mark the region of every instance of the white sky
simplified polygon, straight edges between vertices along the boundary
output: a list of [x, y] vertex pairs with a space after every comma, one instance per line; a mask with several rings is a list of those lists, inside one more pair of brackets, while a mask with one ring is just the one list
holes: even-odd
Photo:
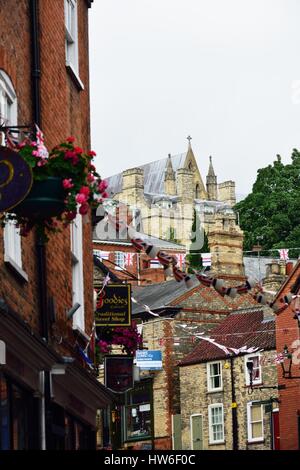
[[126, 169], [165, 157], [168, 153], [177, 154], [186, 150], [188, 133], [193, 137], [192, 146], [204, 180], [207, 172], [209, 155], [213, 156], [214, 167], [220, 182], [229, 179], [235, 179], [240, 196], [250, 191], [258, 169], [272, 162], [278, 153], [282, 155], [284, 163], [289, 161], [292, 148], [300, 148], [300, 45], [299, 36], [300, 0], [95, 0], [90, 11], [90, 49], [92, 148], [98, 153], [97, 167], [103, 178]]

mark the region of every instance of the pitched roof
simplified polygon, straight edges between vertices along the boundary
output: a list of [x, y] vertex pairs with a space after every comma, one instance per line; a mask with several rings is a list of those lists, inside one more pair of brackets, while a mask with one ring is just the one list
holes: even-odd
[[[153, 310], [169, 306], [176, 299], [185, 293], [194, 289], [196, 287], [187, 288], [184, 282], [179, 283], [175, 280], [172, 280], [161, 283], [153, 284], [144, 286], [134, 287], [133, 290], [133, 296], [139, 303], [147, 305]], [[136, 314], [141, 312], [145, 310], [140, 306], [136, 304], [133, 304], [132, 309], [132, 313]]]
[[[164, 194], [164, 182], [165, 170], [167, 166], [168, 161], [168, 157], [159, 160], [142, 165], [138, 167], [144, 170], [144, 193], [160, 194]], [[107, 178], [108, 184], [108, 191], [110, 195], [114, 195], [122, 190], [122, 173], [120, 173]], [[173, 169], [176, 172], [178, 169], [183, 167], [186, 158], [187, 152], [185, 152], [180, 154], [171, 156], [171, 161]]]
[[[210, 333], [209, 337], [213, 339], [220, 344], [237, 349], [244, 346], [267, 350], [275, 349], [275, 320], [273, 317], [264, 321], [264, 314], [262, 310], [253, 311], [253, 310], [241, 312], [235, 312], [231, 314], [219, 325]], [[186, 356], [179, 364], [181, 366], [196, 364], [229, 357], [226, 353], [216, 346], [206, 341], [200, 341], [193, 351]]]
[[[175, 250], [177, 251], [186, 252], [186, 246], [177, 243], [162, 239], [142, 233], [139, 233], [140, 237], [148, 244], [153, 245], [156, 247], [168, 250]], [[121, 238], [109, 239], [111, 238], [105, 239], [99, 239], [98, 237], [96, 227], [93, 233], [93, 241], [98, 243], [107, 244], [121, 244], [127, 246], [132, 246], [130, 238]]]

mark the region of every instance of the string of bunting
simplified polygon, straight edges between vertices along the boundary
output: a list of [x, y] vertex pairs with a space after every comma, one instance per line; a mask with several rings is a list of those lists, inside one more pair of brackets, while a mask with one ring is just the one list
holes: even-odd
[[[194, 281], [189, 274], [179, 269], [176, 256], [170, 255], [154, 245], [146, 243], [139, 235], [137, 231], [122, 221], [118, 221], [111, 214], [107, 214], [109, 223], [113, 225], [116, 230], [123, 233], [127, 230], [128, 235], [133, 246], [137, 252], [143, 251], [151, 258], [157, 258], [163, 266], [166, 276], [173, 275], [176, 281], [180, 282], [184, 281], [187, 288], [193, 287]], [[201, 284], [207, 287], [212, 287], [222, 296], [226, 295], [233, 299], [239, 294], [244, 294], [250, 291], [251, 289], [255, 288], [259, 291], [252, 296], [260, 304], [267, 305], [277, 313], [279, 313], [285, 309], [295, 297], [291, 294], [286, 295], [279, 299], [280, 305], [276, 305], [272, 302], [267, 301], [265, 294], [269, 292], [263, 290], [259, 282], [253, 279], [249, 279], [244, 283], [237, 286], [226, 287], [223, 279], [208, 276], [202, 272], [198, 272], [194, 270], [194, 275]]]

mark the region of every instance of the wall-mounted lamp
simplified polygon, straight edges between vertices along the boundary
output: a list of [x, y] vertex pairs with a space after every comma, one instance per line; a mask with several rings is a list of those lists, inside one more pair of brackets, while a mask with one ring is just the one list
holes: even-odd
[[[283, 374], [283, 378], [291, 378], [291, 374], [292, 358], [292, 354], [289, 352], [288, 347], [289, 346], [285, 345], [282, 353], [283, 359], [282, 358], [281, 365]], [[285, 363], [286, 358], [288, 361], [288, 363]]]
[[75, 303], [73, 307], [68, 311], [67, 312], [67, 319], [71, 319], [77, 310], [80, 308], [81, 304], [77, 303]]

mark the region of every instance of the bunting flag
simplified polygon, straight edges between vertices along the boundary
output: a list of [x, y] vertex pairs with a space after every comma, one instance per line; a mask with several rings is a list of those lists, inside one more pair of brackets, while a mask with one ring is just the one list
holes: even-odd
[[202, 262], [202, 266], [205, 267], [210, 267], [211, 265], [211, 253], [201, 253]]
[[289, 250], [290, 249], [278, 249], [278, 250], [280, 257], [281, 260], [289, 260], [289, 254], [288, 256]]
[[77, 347], [80, 355], [82, 358], [91, 369], [95, 368], [94, 367], [92, 360], [91, 360], [83, 349], [79, 346]]

